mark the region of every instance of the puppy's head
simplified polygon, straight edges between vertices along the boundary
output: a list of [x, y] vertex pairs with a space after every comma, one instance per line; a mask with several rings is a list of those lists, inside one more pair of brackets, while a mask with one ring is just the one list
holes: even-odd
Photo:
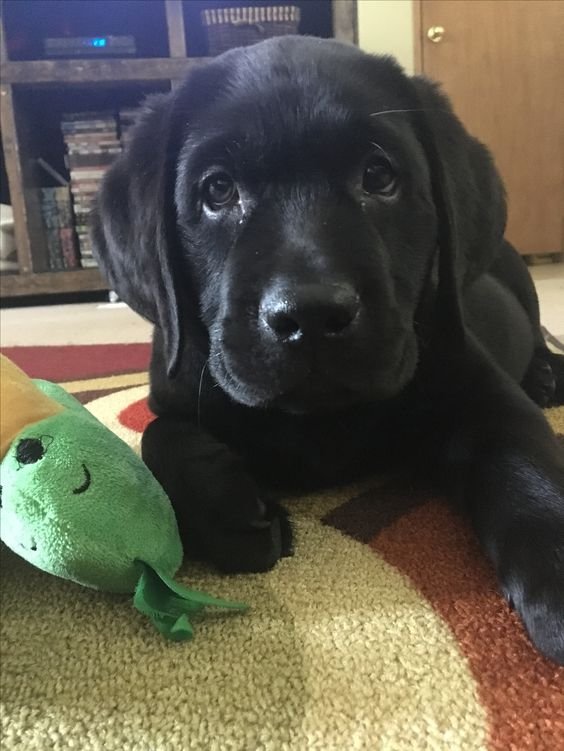
[[486, 150], [466, 134], [443, 96], [426, 80], [409, 80], [391, 59], [370, 57], [355, 48], [329, 41], [287, 37], [232, 51], [194, 72], [180, 89], [149, 104], [128, 149], [110, 170], [103, 184], [94, 221], [94, 240], [101, 263], [120, 296], [162, 329], [171, 375], [177, 365], [185, 338], [200, 348], [216, 381], [232, 399], [249, 406], [270, 406], [300, 412], [334, 409], [351, 403], [385, 399], [398, 393], [414, 375], [419, 355], [418, 319], [439, 308], [442, 329], [460, 341], [463, 336], [459, 291], [487, 266], [504, 231], [503, 191]]

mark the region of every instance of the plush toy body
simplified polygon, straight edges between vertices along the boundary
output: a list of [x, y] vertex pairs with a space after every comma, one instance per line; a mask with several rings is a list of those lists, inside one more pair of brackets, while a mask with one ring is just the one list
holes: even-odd
[[182, 562], [183, 551], [172, 506], [164, 491], [138, 456], [64, 389], [52, 383], [30, 379], [7, 358], [0, 356], [0, 466], [2, 493], [0, 528], [1, 538], [11, 549], [42, 570], [87, 586], [106, 591], [129, 593], [135, 591], [134, 603], [139, 610], [149, 616], [163, 634], [177, 640], [189, 638], [193, 633], [187, 616], [209, 605], [245, 609], [241, 603], [231, 603], [188, 590], [171, 580]]

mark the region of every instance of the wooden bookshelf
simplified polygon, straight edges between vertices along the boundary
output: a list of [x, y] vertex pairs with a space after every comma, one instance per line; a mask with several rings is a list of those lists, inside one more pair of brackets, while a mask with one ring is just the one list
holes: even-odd
[[4, 63], [2, 69], [2, 79], [5, 84], [19, 85], [24, 84], [71, 84], [97, 82], [128, 81], [141, 81], [181, 79], [192, 69], [202, 66], [210, 58], [185, 58], [109, 59], [85, 60], [81, 59], [63, 60], [17, 61]]
[[80, 269], [76, 270], [22, 274], [0, 274], [0, 289], [2, 297], [40, 296], [40, 295], [90, 292], [109, 289], [106, 283], [97, 269]]
[[[161, 0], [168, 56], [138, 57], [127, 59], [112, 58], [57, 60], [33, 59], [10, 59], [5, 41], [9, 33], [6, 23], [6, 7], [0, 25], [0, 60], [2, 64], [2, 84], [0, 88], [0, 125], [5, 166], [14, 218], [19, 273], [0, 273], [0, 295], [4, 298], [99, 291], [107, 288], [107, 284], [96, 269], [49, 272], [46, 242], [35, 188], [37, 181], [33, 174], [34, 144], [45, 126], [36, 112], [26, 111], [25, 101], [30, 102], [29, 92], [54, 91], [80, 91], [84, 100], [84, 92], [92, 91], [92, 97], [99, 96], [100, 87], [146, 87], [174, 86], [191, 70], [204, 64], [208, 59], [203, 56], [191, 56], [185, 25], [186, 13], [206, 4], [201, 0], [187, 8], [183, 0]], [[330, 14], [333, 37], [357, 44], [357, 15], [356, 0], [318, 0]], [[252, 5], [252, 0], [241, 0], [241, 5]], [[219, 3], [215, 0], [209, 1], [217, 7]], [[23, 7], [27, 0], [18, 0]], [[311, 12], [312, 3], [306, 8]], [[309, 0], [301, 0], [303, 6]]]

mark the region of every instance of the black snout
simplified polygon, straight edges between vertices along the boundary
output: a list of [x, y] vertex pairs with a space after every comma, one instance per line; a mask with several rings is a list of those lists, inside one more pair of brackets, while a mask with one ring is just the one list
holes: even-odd
[[313, 283], [290, 286], [279, 286], [268, 291], [261, 302], [259, 315], [263, 324], [278, 340], [287, 342], [307, 338], [314, 339], [347, 335], [359, 311], [359, 298], [354, 289], [348, 284], [331, 284]]

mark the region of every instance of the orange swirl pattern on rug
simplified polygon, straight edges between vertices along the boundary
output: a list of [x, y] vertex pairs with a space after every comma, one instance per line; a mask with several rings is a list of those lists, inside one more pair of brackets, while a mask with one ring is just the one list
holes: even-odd
[[388, 562], [406, 574], [452, 629], [474, 675], [481, 699], [489, 714], [489, 747], [498, 751], [553, 751], [564, 748], [564, 668], [557, 667], [540, 656], [531, 645], [518, 618], [499, 593], [493, 572], [480, 550], [471, 529], [464, 519], [456, 516], [446, 503], [434, 501], [412, 510], [381, 531], [369, 545]]

